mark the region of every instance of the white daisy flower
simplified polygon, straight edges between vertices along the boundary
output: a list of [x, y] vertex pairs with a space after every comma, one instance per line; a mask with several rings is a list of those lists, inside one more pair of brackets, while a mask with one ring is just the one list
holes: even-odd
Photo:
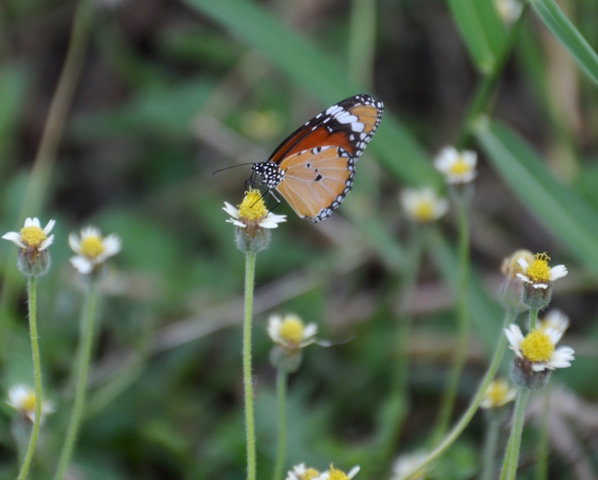
[[24, 226], [19, 232], [8, 232], [2, 236], [3, 239], [11, 241], [18, 246], [21, 250], [40, 252], [45, 250], [53, 243], [54, 235], [49, 235], [55, 224], [55, 220], [50, 220], [44, 229], [42, 230], [40, 222], [38, 218], [26, 218]]
[[523, 257], [518, 258], [518, 263], [525, 273], [523, 274], [517, 272], [517, 276], [523, 281], [530, 284], [534, 289], [547, 289], [550, 281], [552, 282], [567, 275], [568, 273], [567, 268], [563, 265], [558, 265], [553, 267], [549, 267], [548, 262], [550, 259], [546, 253], [537, 253], [534, 260], [531, 264]]
[[254, 228], [257, 226], [269, 229], [277, 228], [279, 223], [286, 222], [286, 215], [277, 215], [270, 212], [266, 209], [261, 193], [257, 190], [250, 190], [245, 197], [238, 209], [226, 202], [223, 208], [231, 217], [227, 222], [241, 228]]
[[574, 360], [574, 351], [571, 347], [565, 346], [555, 348], [564, 333], [551, 328], [545, 329], [539, 328], [532, 331], [524, 337], [519, 326], [515, 324], [511, 324], [505, 331], [509, 344], [509, 348], [514, 351], [516, 356], [529, 362], [531, 369], [536, 372], [541, 372], [545, 370], [554, 370], [558, 368], [565, 368], [571, 366], [571, 361]]
[[401, 192], [400, 199], [403, 209], [412, 220], [422, 223], [432, 222], [437, 220], [443, 216], [448, 210], [448, 202], [444, 197], [439, 197], [433, 189], [429, 187], [425, 187], [418, 189], [405, 189]]
[[[6, 403], [20, 413], [28, 418], [31, 422], [35, 422], [35, 414], [36, 398], [34, 390], [29, 386], [22, 384], [18, 384], [13, 386], [9, 389], [8, 396]], [[55, 411], [52, 405], [49, 401], [42, 401], [41, 420], [43, 423], [45, 416], [54, 412]]]
[[539, 320], [539, 327], [545, 330], [551, 328], [560, 332], [563, 334], [569, 326], [569, 317], [559, 310], [557, 309], [552, 309], [549, 313], [544, 316], [544, 318]]
[[274, 315], [270, 317], [267, 330], [269, 335], [274, 342], [287, 350], [295, 350], [303, 348], [311, 344], [316, 342], [315, 336], [317, 332], [317, 325], [313, 323], [305, 325], [299, 316], [292, 314], [288, 314], [283, 317], [278, 315]]
[[438, 156], [434, 157], [434, 167], [443, 174], [448, 184], [461, 184], [470, 183], [477, 175], [476, 169], [477, 155], [474, 151], [465, 151], [459, 152], [454, 147], [450, 146], [442, 149]]
[[286, 480], [313, 480], [318, 478], [321, 473], [312, 468], [307, 468], [303, 463], [293, 467], [287, 474]]
[[507, 380], [503, 379], [496, 379], [491, 382], [486, 391], [480, 404], [480, 408], [488, 409], [501, 407], [514, 400], [517, 394], [517, 390], [511, 386]]
[[69, 234], [69, 244], [71, 248], [77, 255], [72, 257], [70, 261], [74, 268], [80, 273], [84, 275], [88, 274], [98, 267], [103, 265], [108, 258], [117, 254], [121, 250], [122, 246], [120, 238], [115, 233], [102, 238], [100, 230], [94, 227], [90, 226], [82, 229], [80, 235], [73, 233]]

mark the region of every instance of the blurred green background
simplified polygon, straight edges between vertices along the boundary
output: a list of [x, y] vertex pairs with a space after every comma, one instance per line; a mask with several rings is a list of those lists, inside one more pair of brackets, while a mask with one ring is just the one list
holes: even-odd
[[[392, 340], [400, 308], [408, 221], [401, 213], [397, 194], [403, 186], [442, 185], [430, 162], [440, 148], [450, 143], [478, 151], [480, 165], [470, 219], [472, 272], [470, 312], [474, 329], [455, 414], [468, 404], [498, 339], [503, 312], [497, 300], [502, 259], [520, 247], [549, 254], [555, 263], [565, 263], [571, 273], [556, 286], [553, 304], [572, 317], [566, 340], [578, 353], [572, 368], [555, 373], [553, 393], [565, 407], [553, 410], [568, 431], [549, 431], [551, 479], [598, 479], [597, 353], [598, 349], [598, 169], [596, 165], [598, 116], [598, 6], [594, 0], [533, 0], [520, 24], [504, 24], [491, 0], [273, 0], [265, 2], [242, 0], [96, 0], [90, 3], [61, 0], [4, 0], [0, 7], [0, 231], [18, 230], [27, 216], [57, 219], [52, 271], [39, 282], [39, 322], [45, 393], [58, 409], [45, 423], [30, 478], [43, 480], [53, 473], [72, 400], [71, 376], [82, 297], [81, 282], [69, 264], [68, 234], [91, 223], [122, 238], [123, 250], [111, 263], [103, 288], [101, 321], [90, 381], [89, 406], [74, 459], [73, 479], [243, 479], [245, 466], [241, 363], [243, 256], [234, 247], [232, 230], [221, 207], [240, 203], [251, 167], [241, 167], [210, 177], [212, 171], [239, 163], [263, 161], [286, 135], [324, 108], [355, 93], [369, 93], [386, 103], [382, 125], [358, 165], [354, 189], [338, 211], [321, 225], [299, 220], [285, 202], [275, 210], [289, 220], [273, 233], [272, 246], [258, 257], [255, 308], [254, 353], [259, 478], [270, 478], [276, 443], [274, 372], [267, 359], [271, 344], [265, 330], [269, 314], [293, 312], [319, 325], [320, 337], [343, 343], [330, 348], [309, 347], [301, 370], [290, 378], [288, 467], [302, 461], [323, 469], [331, 462], [344, 470], [361, 463], [359, 478], [389, 479], [391, 459], [378, 460], [376, 442], [383, 429], [396, 352]], [[409, 312], [415, 319], [409, 342], [409, 404], [401, 434], [391, 453], [396, 456], [427, 445], [453, 353], [456, 264], [454, 249], [455, 217], [451, 212], [433, 235]], [[0, 315], [0, 385], [4, 394], [14, 382], [32, 382], [24, 284], [15, 267], [16, 247], [7, 241], [0, 245], [2, 276]], [[483, 420], [479, 416], [438, 465], [432, 478], [475, 478]], [[0, 419], [0, 479], [15, 478], [18, 465], [10, 408], [3, 404]], [[521, 478], [531, 478], [538, 414], [524, 434]]]

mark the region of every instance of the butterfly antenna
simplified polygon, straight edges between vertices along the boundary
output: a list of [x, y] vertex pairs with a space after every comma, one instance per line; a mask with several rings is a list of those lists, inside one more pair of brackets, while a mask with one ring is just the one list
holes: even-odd
[[248, 163], [244, 163], [236, 165], [229, 166], [224, 168], [213, 171], [210, 175], [210, 178], [216, 174], [221, 172], [242, 166], [253, 165], [253, 162], [246, 162]]

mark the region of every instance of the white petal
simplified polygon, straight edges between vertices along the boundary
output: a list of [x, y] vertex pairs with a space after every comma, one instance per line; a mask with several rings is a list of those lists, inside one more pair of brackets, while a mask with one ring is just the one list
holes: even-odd
[[2, 239], [4, 239], [8, 240], [12, 242], [18, 246], [23, 249], [27, 248], [21, 241], [21, 237], [19, 233], [15, 232], [8, 232], [2, 236]]
[[40, 246], [38, 247], [38, 251], [42, 251], [46, 249], [53, 243], [54, 239], [54, 235], [53, 234], [49, 236], [45, 239], [45, 240], [41, 242]]
[[68, 238], [68, 242], [70, 247], [75, 253], [80, 254], [80, 240], [79, 236], [75, 233], [71, 233]]
[[35, 217], [33, 218], [28, 218], [30, 217], [26, 218], [24, 226], [26, 227], [31, 226], [35, 226], [39, 228], [41, 228], [41, 225], [39, 219]]
[[571, 347], [563, 346], [556, 349], [553, 353], [549, 362], [549, 368], [562, 368], [569, 367], [574, 359], [574, 351]]
[[90, 273], [93, 269], [93, 265], [86, 257], [80, 256], [71, 257], [70, 261], [74, 268], [81, 274], [85, 275]]
[[506, 335], [511, 348], [517, 355], [521, 357], [520, 346], [524, 338], [522, 334], [521, 330], [519, 326], [515, 324], [511, 324], [508, 328], [504, 330], [505, 334]]
[[247, 225], [237, 220], [231, 218], [226, 220], [227, 223], [231, 223], [238, 227], [245, 228], [247, 227]]
[[268, 333], [272, 340], [276, 342], [280, 341], [279, 331], [282, 322], [282, 318], [278, 315], [274, 315], [270, 317], [267, 329]]
[[569, 273], [565, 265], [557, 265], [557, 266], [550, 268], [549, 278], [551, 282], [552, 281], [556, 280], [565, 276]]
[[544, 332], [549, 338], [549, 339], [553, 345], [556, 345], [560, 340], [563, 334], [563, 332], [559, 330], [550, 327], [546, 329], [545, 328]]
[[535, 283], [529, 282], [532, 283], [532, 288], [536, 289], [540, 288], [541, 289], [546, 289], [548, 288], [548, 284], [540, 283]]
[[355, 466], [348, 472], [347, 477], [350, 479], [354, 478], [356, 475], [360, 470], [360, 466]]
[[104, 248], [104, 253], [103, 251], [104, 258], [110, 257], [115, 255], [121, 251], [122, 245], [120, 238], [116, 234], [111, 234], [104, 238], [102, 243]]
[[89, 237], [93, 237], [100, 238], [102, 237], [101, 232], [99, 229], [93, 226], [88, 226], [81, 230], [81, 238], [83, 239]]
[[303, 339], [307, 339], [316, 335], [318, 329], [317, 324], [313, 323], [309, 323], [311, 324], [306, 325], [303, 332]]
[[547, 362], [532, 362], [531, 365], [532, 370], [536, 372], [541, 372], [547, 369], [551, 369], [553, 370]]
[[225, 207], [223, 207], [223, 210], [227, 213], [233, 217], [238, 219], [240, 217], [239, 210], [234, 207], [228, 203], [227, 202], [223, 202], [225, 203]]
[[56, 220], [51, 219], [43, 230], [44, 235], [48, 235], [52, 230], [56, 222], [54, 221]]
[[525, 272], [529, 267], [529, 265], [528, 263], [525, 259], [524, 257], [519, 257], [517, 260], [517, 262], [521, 267]]

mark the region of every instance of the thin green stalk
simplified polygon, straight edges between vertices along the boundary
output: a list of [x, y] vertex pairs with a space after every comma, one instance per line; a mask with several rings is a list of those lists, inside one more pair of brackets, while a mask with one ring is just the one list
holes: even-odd
[[76, 384], [75, 400], [62, 450], [59, 459], [59, 461], [54, 480], [62, 480], [65, 475], [73, 453], [85, 407], [85, 403], [87, 387], [87, 380], [93, 343], [93, 338], [95, 329], [96, 303], [96, 283], [92, 279], [89, 284], [86, 301], [81, 319], [79, 347], [78, 372]]
[[256, 480], [256, 454], [253, 397], [253, 387], [251, 367], [251, 339], [252, 317], [252, 310], [254, 290], [255, 269], [256, 253], [246, 253], [245, 294], [245, 305], [243, 335], [243, 368], [245, 400], [246, 439], [247, 447], [247, 480]]
[[462, 123], [461, 130], [458, 136], [455, 144], [456, 148], [461, 149], [469, 142], [471, 135], [471, 128], [479, 116], [489, 109], [492, 101], [492, 95], [504, 66], [512, 50], [517, 38], [517, 34], [526, 16], [526, 13], [529, 6], [527, 2], [524, 2], [520, 17], [511, 27], [510, 31], [502, 50], [493, 64], [493, 68], [480, 82], [475, 91], [474, 95], [467, 112], [465, 119]]
[[37, 276], [28, 276], [28, 296], [29, 324], [31, 344], [34, 375], [35, 407], [35, 416], [30, 439], [21, 470], [17, 480], [24, 480], [27, 476], [35, 448], [41, 423], [43, 398], [42, 394], [40, 357], [38, 339], [36, 313], [36, 300]]
[[528, 321], [528, 329], [530, 332], [536, 328], [539, 310], [538, 308], [530, 308], [529, 312]]
[[277, 373], [276, 386], [278, 414], [278, 440], [276, 460], [274, 471], [273, 480], [281, 480], [283, 476], [286, 451], [286, 411], [285, 407], [286, 395], [287, 375], [283, 368], [278, 368]]
[[511, 480], [515, 479], [518, 465], [519, 454], [523, 427], [525, 408], [530, 395], [530, 390], [526, 388], [522, 388], [519, 392], [516, 402], [512, 427], [499, 480]]
[[[51, 102], [40, 142], [27, 185], [18, 218], [23, 218], [34, 212], [39, 210], [46, 192], [50, 179], [58, 147], [62, 137], [68, 113], [84, 61], [85, 51], [88, 41], [92, 17], [93, 6], [91, 0], [81, 0], [77, 9], [65, 61], [57, 87]], [[11, 317], [8, 313], [13, 307], [17, 277], [12, 269], [5, 268], [2, 282], [3, 288], [0, 294], [0, 343], [0, 356], [5, 354], [8, 335], [4, 334], [11, 328], [9, 322]]]
[[470, 335], [470, 326], [468, 309], [469, 249], [469, 225], [468, 216], [469, 208], [468, 191], [464, 190], [456, 196], [459, 238], [458, 249], [459, 275], [457, 297], [457, 339], [455, 347], [455, 356], [452, 368], [449, 375], [446, 388], [443, 396], [436, 426], [432, 437], [433, 443], [437, 443], [447, 430], [453, 409], [462, 372], [466, 359]]
[[540, 437], [538, 443], [538, 449], [537, 460], [535, 468], [535, 480], [547, 480], [548, 476], [548, 456], [549, 452], [548, 443], [548, 432], [550, 407], [551, 391], [551, 384], [549, 383], [546, 387], [544, 393], [544, 401], [542, 417], [542, 422], [540, 432], [539, 431]]
[[469, 423], [478, 409], [480, 403], [490, 383], [493, 379], [499, 367], [506, 344], [506, 337], [503, 332], [506, 327], [516, 319], [516, 312], [509, 310], [506, 313], [501, 330], [500, 330], [498, 343], [489, 367], [477, 391], [468, 408], [458, 422], [439, 445], [428, 455], [424, 461], [417, 465], [409, 472], [398, 480], [406, 480], [415, 473], [423, 469], [443, 454], [454, 442], [460, 435]]
[[483, 451], [481, 480], [492, 480], [494, 476], [495, 464], [501, 420], [501, 416], [497, 416], [495, 411], [487, 411], [488, 416], [486, 424], [486, 428]]

